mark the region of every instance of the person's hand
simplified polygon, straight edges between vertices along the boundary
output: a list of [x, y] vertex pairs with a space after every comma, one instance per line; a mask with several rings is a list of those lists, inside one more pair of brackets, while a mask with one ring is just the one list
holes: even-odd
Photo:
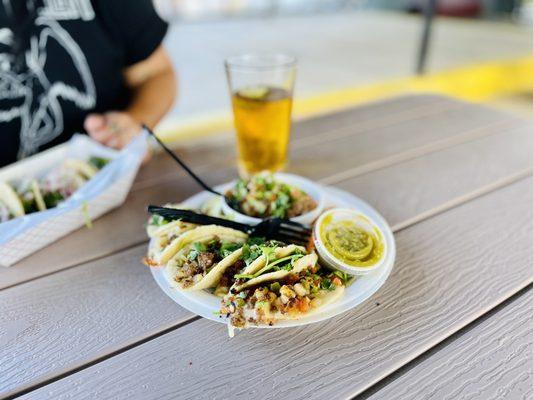
[[[141, 124], [134, 120], [128, 113], [122, 112], [108, 112], [104, 114], [91, 114], [87, 116], [84, 123], [84, 127], [87, 133], [95, 140], [109, 147], [117, 149], [121, 149], [127, 145], [134, 138], [141, 132], [142, 128]], [[146, 162], [151, 157], [149, 151], [142, 162]]]
[[91, 137], [97, 141], [107, 146], [117, 149], [121, 149], [127, 145], [131, 140], [139, 134], [142, 128], [138, 122], [134, 121], [129, 114], [122, 112], [110, 112], [103, 114], [91, 114], [86, 117], [84, 124], [84, 128]]

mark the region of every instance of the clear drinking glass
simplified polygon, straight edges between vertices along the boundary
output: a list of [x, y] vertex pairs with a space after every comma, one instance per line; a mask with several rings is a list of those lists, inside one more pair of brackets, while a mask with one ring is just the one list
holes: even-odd
[[240, 176], [246, 177], [251, 174], [265, 170], [275, 172], [283, 169], [287, 161], [287, 152], [290, 135], [292, 102], [296, 68], [296, 58], [281, 54], [249, 54], [228, 58], [225, 63], [226, 72], [231, 95], [238, 148], [238, 164]]

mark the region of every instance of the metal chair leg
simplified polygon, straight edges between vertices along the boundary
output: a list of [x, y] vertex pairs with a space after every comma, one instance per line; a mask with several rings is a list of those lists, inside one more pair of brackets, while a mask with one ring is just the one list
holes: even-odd
[[428, 51], [432, 27], [436, 8], [437, 0], [428, 0], [424, 8], [424, 25], [420, 45], [418, 50], [416, 72], [419, 76], [425, 73]]

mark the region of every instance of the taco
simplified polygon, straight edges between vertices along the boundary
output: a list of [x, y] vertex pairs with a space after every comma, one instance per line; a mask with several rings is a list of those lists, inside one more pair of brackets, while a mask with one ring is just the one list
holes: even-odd
[[17, 184], [16, 189], [17, 194], [22, 202], [26, 215], [38, 211], [43, 211], [47, 209], [47, 208], [37, 181], [38, 180], [33, 179], [29, 180], [24, 180]]
[[[165, 261], [165, 257], [171, 257], [166, 263], [165, 271], [167, 278], [173, 287], [177, 287], [186, 290], [199, 290], [216, 287], [226, 270], [236, 264], [245, 265], [238, 262], [242, 256], [242, 248], [248, 237], [245, 233], [224, 227], [210, 225], [200, 227], [187, 231], [177, 238], [163, 250], [160, 259]], [[170, 247], [172, 251], [167, 252]]]
[[299, 246], [291, 245], [287, 245], [281, 242], [272, 240], [268, 241], [262, 238], [252, 237], [242, 247], [242, 252], [238, 260], [234, 262], [232, 266], [226, 268], [216, 287], [214, 294], [221, 297], [227, 294], [229, 290], [237, 285], [247, 281], [261, 274], [265, 275], [267, 280], [269, 277], [267, 273], [263, 274], [264, 269], [274, 273], [279, 270], [280, 262], [284, 262], [284, 257], [291, 255], [299, 258], [299, 254], [304, 253], [305, 249]]
[[44, 202], [47, 208], [53, 208], [68, 198], [77, 190], [87, 182], [87, 178], [78, 173], [75, 169], [69, 168], [65, 166], [62, 166], [51, 171], [41, 179], [39, 186], [41, 191]]
[[[179, 232], [181, 228], [189, 227], [191, 228], [198, 226], [191, 223], [186, 223], [179, 220], [174, 220], [174, 221], [165, 219], [165, 217], [156, 214], [152, 214], [147, 222], [146, 229], [147, 234], [150, 238], [154, 238], [163, 236], [168, 237], [173, 235], [177, 229]], [[163, 206], [167, 208], [180, 209], [184, 210], [188, 208], [180, 204], [176, 204], [168, 203]]]
[[214, 225], [204, 225], [188, 231], [171, 241], [169, 244], [154, 261], [160, 265], [164, 265], [180, 251], [195, 242], [200, 242], [205, 243], [217, 238], [222, 241], [226, 242], [243, 243], [247, 240], [248, 235], [243, 232], [232, 229]]
[[157, 215], [153, 215], [150, 219], [146, 227], [147, 233], [151, 240], [148, 257], [151, 259], [155, 259], [159, 257], [162, 251], [174, 240], [184, 233], [196, 227], [197, 225], [179, 220], [171, 221], [165, 220], [164, 217]]
[[295, 256], [276, 265], [283, 265], [278, 271], [263, 273], [250, 279], [243, 283], [238, 280], [223, 299], [220, 311], [221, 316], [229, 319], [228, 323], [230, 328], [246, 328], [251, 326], [272, 325], [279, 321], [302, 318], [320, 312], [324, 307], [340, 298], [343, 294], [348, 278], [345, 274], [338, 271], [333, 272], [322, 269], [317, 263], [317, 257], [315, 253], [305, 255]]
[[301, 270], [308, 263], [316, 263], [315, 255], [305, 255], [306, 251], [303, 247], [295, 245], [286, 245], [280, 242], [271, 241], [259, 246], [262, 254], [247, 265], [240, 274], [235, 275], [235, 281], [231, 289], [236, 292], [255, 285], [262, 282], [271, 281], [282, 279], [295, 270], [293, 269]]
[[66, 159], [63, 164], [63, 167], [70, 169], [74, 171], [83, 177], [88, 180], [95, 176], [99, 169], [94, 166], [88, 162], [78, 159]]
[[105, 158], [92, 156], [86, 161], [75, 159], [67, 159], [58, 167], [50, 171], [38, 181], [35, 179], [23, 179], [12, 186], [6, 183], [0, 183], [0, 222], [4, 222], [10, 219], [55, 207], [68, 198], [77, 190], [82, 186], [111, 160]]
[[10, 219], [25, 215], [24, 205], [14, 189], [8, 184], [4, 182], [0, 182], [0, 221], [4, 222]]

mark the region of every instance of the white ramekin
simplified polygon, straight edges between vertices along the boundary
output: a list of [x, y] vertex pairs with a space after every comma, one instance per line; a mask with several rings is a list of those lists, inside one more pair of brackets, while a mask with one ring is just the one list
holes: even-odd
[[[340, 208], [335, 208], [327, 211], [318, 218], [313, 230], [313, 240], [321, 265], [328, 267], [332, 269], [336, 269], [351, 275], [365, 275], [380, 268], [387, 256], [388, 249], [384, 234], [378, 227], [369, 217], [354, 209]], [[333, 256], [325, 246], [321, 239], [321, 226], [324, 218], [332, 214], [334, 220], [353, 220], [355, 219], [365, 225], [368, 230], [375, 229], [380, 233], [383, 245], [383, 253], [379, 261], [372, 266], [364, 267], [351, 266]]]

